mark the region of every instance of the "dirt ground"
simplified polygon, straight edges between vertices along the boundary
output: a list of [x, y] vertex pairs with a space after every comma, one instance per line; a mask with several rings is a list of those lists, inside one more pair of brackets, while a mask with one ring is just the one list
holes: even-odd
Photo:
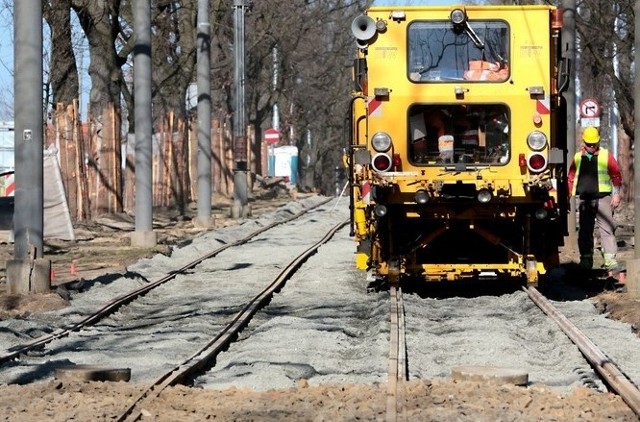
[[[489, 387], [476, 383], [438, 379], [408, 382], [405, 388], [401, 409], [406, 420], [442, 421], [547, 420], [583, 420], [587, 421], [614, 420], [638, 420], [619, 397], [580, 388], [569, 394], [561, 394], [545, 386], [530, 386], [526, 388], [511, 386]], [[336, 385], [311, 387], [303, 379], [296, 389], [262, 392], [234, 389], [216, 392], [184, 387], [169, 388], [156, 404], [143, 412], [143, 420], [172, 421], [219, 420], [258, 420], [262, 421], [299, 420], [320, 421], [385, 420], [386, 385]], [[46, 241], [45, 257], [52, 260], [52, 282], [57, 285], [102, 277], [116, 277], [141, 258], [167, 252], [172, 245], [179, 245], [185, 237], [193, 236], [202, 230], [194, 225], [195, 206], [184, 217], [171, 210], [154, 210], [154, 230], [158, 235], [158, 246], [147, 250], [129, 247], [129, 234], [134, 228], [134, 218], [127, 215], [102, 216], [91, 222], [76, 224], [76, 242]], [[112, 420], [141, 390], [142, 386], [120, 383], [81, 383], [73, 381], [53, 380], [28, 386], [0, 385], [0, 421], [59, 421], [74, 420], [85, 421]], [[587, 290], [597, 308], [612, 318], [629, 323], [637, 334], [640, 329], [640, 301], [629, 298], [623, 286], [612, 282], [594, 280]], [[0, 319], [12, 318], [67, 307], [64, 289], [41, 295], [9, 295], [6, 290], [5, 265], [0, 268]], [[627, 207], [617, 215], [621, 260], [633, 258], [633, 210]], [[270, 211], [293, 199], [287, 191], [277, 191], [250, 202], [253, 216]], [[230, 199], [216, 197], [213, 211], [215, 228], [237, 224], [237, 220], [229, 219]], [[577, 251], [570, 245], [562, 252], [562, 265], [572, 266], [577, 260]], [[13, 257], [13, 244], [1, 243], [0, 248], [0, 262]]]

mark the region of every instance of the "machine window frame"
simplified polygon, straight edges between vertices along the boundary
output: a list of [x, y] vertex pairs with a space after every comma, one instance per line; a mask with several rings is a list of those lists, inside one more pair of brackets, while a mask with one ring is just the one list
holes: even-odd
[[408, 108], [407, 124], [408, 132], [407, 155], [411, 164], [417, 166], [446, 166], [457, 163], [463, 163], [474, 166], [503, 166], [509, 163], [512, 156], [511, 111], [508, 104], [502, 103], [461, 104], [457, 103], [442, 104], [424, 103], [416, 103]]
[[[469, 20], [468, 24], [484, 44], [484, 48], [478, 48], [472, 38], [463, 30], [455, 29], [452, 23], [447, 20], [417, 20], [410, 23], [407, 29], [407, 78], [413, 83], [502, 83], [510, 79], [510, 70], [511, 28], [505, 20], [490, 19], [482, 20]], [[426, 40], [426, 45], [446, 43], [443, 48], [434, 48], [420, 49], [417, 38], [416, 31], [426, 34], [435, 41]], [[494, 32], [493, 36], [488, 36], [490, 30]], [[498, 31], [504, 32], [498, 38]], [[418, 54], [418, 50], [422, 50], [422, 54]], [[451, 54], [444, 54], [448, 50]], [[427, 33], [432, 30], [432, 34]]]

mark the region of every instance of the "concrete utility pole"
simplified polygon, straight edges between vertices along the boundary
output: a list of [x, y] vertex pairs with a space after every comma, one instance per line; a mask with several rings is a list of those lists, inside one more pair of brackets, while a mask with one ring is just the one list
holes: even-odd
[[157, 242], [156, 234], [153, 230], [152, 191], [152, 125], [151, 82], [152, 71], [151, 62], [151, 9], [150, 0], [134, 0], [134, 34], [135, 38], [134, 53], [134, 101], [135, 123], [135, 230], [131, 236], [131, 245], [141, 247], [154, 247]]
[[[634, 204], [635, 210], [640, 210], [640, 155], [636, 149], [640, 140], [640, 72], [637, 65], [635, 69], [634, 94], [634, 101], [635, 105], [634, 110], [634, 142], [633, 146], [634, 166]], [[640, 219], [635, 212], [634, 221], [634, 259], [627, 262], [627, 286], [628, 294], [634, 298], [640, 298]], [[635, 19], [634, 25], [635, 35], [634, 45], [635, 49], [635, 63], [640, 63], [640, 0], [636, 0], [634, 5]]]
[[234, 159], [235, 163], [234, 176], [234, 201], [231, 212], [232, 218], [237, 218], [249, 215], [248, 198], [248, 174], [247, 141], [245, 131], [246, 120], [245, 115], [245, 51], [244, 47], [245, 23], [244, 17], [246, 8], [245, 4], [245, 0], [234, 0], [234, 31], [235, 71], [234, 75], [235, 93], [234, 136]]
[[14, 76], [15, 142], [15, 178], [16, 182], [14, 216], [14, 259], [7, 261], [7, 271], [8, 289], [10, 293], [38, 293], [50, 291], [50, 283], [51, 261], [43, 259], [43, 228], [44, 224], [43, 195], [43, 151], [44, 147], [43, 126], [43, 76], [42, 53], [43, 40], [42, 31], [43, 20], [41, 0], [14, 2], [14, 46], [15, 68]]
[[197, 223], [205, 228], [211, 226], [212, 192], [211, 180], [212, 174], [211, 122], [211, 106], [210, 49], [210, 31], [209, 0], [198, 0], [197, 51], [197, 82], [198, 100], [197, 105], [198, 127], [198, 178]]
[[[569, 85], [567, 90], [563, 94], [566, 102], [567, 110], [567, 160], [566, 167], [567, 173], [576, 150], [576, 104], [575, 91], [576, 87], [575, 80], [575, 65], [576, 59], [575, 44], [575, 23], [576, 0], [562, 0], [563, 21], [562, 40], [563, 55], [564, 59], [569, 61]], [[576, 203], [575, 198], [571, 196], [570, 203], [570, 212], [568, 216], [568, 236], [564, 243], [567, 245], [577, 245]]]

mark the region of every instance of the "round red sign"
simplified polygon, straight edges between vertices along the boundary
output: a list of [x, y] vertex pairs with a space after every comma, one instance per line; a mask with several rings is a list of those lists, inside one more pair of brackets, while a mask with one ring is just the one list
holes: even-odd
[[276, 144], [278, 143], [280, 139], [280, 135], [277, 129], [271, 128], [268, 129], [264, 131], [264, 139], [267, 144]]

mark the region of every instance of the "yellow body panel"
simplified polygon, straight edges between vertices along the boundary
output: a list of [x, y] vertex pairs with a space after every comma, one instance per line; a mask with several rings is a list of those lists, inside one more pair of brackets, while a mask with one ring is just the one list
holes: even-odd
[[[390, 91], [389, 100], [381, 100], [375, 112], [368, 116], [368, 130], [362, 130], [359, 143], [367, 143], [367, 136], [379, 131], [385, 131], [394, 139], [406, 138], [407, 117], [406, 111], [413, 102], [427, 100], [440, 103], [483, 103], [500, 101], [506, 103], [514, 110], [520, 111], [517, 121], [511, 125], [512, 139], [525, 142], [527, 134], [535, 128], [550, 137], [550, 114], [541, 115], [542, 123], [538, 126], [533, 125], [533, 117], [536, 112], [537, 99], [525, 94], [531, 86], [541, 86], [547, 95], [551, 94], [550, 34], [548, 24], [550, 8], [544, 7], [474, 7], [468, 6], [464, 9], [475, 19], [494, 19], [498, 16], [507, 19], [512, 30], [519, 29], [511, 44], [511, 68], [516, 70], [506, 82], [495, 84], [462, 83], [454, 84], [424, 84], [412, 83], [408, 80], [406, 61], [406, 26], [416, 19], [448, 20], [452, 7], [430, 7], [427, 12], [425, 8], [415, 7], [402, 8], [408, 17], [400, 22], [390, 22], [386, 33], [380, 35], [368, 49], [367, 60], [369, 74], [368, 85], [370, 94], [377, 88], [385, 88]], [[521, 180], [520, 184], [513, 184], [514, 195], [523, 195], [522, 186], [529, 179], [522, 174], [517, 161], [513, 159], [505, 166], [501, 166], [498, 175], [505, 181]], [[367, 15], [374, 19], [388, 20], [389, 12], [395, 8], [371, 8]], [[398, 152], [403, 163], [403, 171], [425, 171], [423, 167], [411, 166], [405, 149]], [[465, 91], [464, 100], [457, 99], [454, 86], [459, 86]], [[441, 174], [440, 168], [426, 169], [426, 176]], [[462, 179], [475, 180], [475, 174], [456, 176], [456, 180]], [[518, 73], [517, 69], [527, 69]]]
[[[452, 26], [455, 31], [463, 31], [482, 53], [481, 70], [486, 69], [485, 52], [491, 53], [492, 31], [508, 40], [507, 60], [500, 64], [500, 78], [486, 80], [470, 79], [475, 61], [469, 57], [464, 69], [451, 69], [461, 76], [449, 79], [431, 64], [426, 79], [418, 64], [409, 62], [419, 49], [431, 48], [430, 28], [446, 31], [454, 5], [433, 7], [372, 7], [365, 13], [371, 20], [361, 29], [368, 34], [372, 22], [376, 23], [375, 33], [358, 52], [358, 58], [366, 63], [366, 72], [361, 72], [361, 89], [356, 89], [352, 112], [352, 130], [351, 169], [355, 186], [353, 214], [358, 250], [358, 269], [366, 264], [381, 276], [400, 274], [422, 275], [426, 280], [449, 280], [495, 273], [524, 277], [531, 283], [546, 273], [545, 254], [553, 255], [559, 239], [553, 238], [548, 249], [539, 231], [549, 228], [563, 228], [566, 208], [556, 190], [564, 183], [561, 162], [557, 161], [566, 148], [558, 127], [564, 118], [558, 89], [559, 67], [557, 56], [559, 28], [553, 25], [554, 6], [464, 6], [470, 30], [463, 26]], [[438, 138], [441, 154], [416, 158], [417, 142], [426, 142], [426, 129], [414, 128], [415, 110], [436, 111], [454, 122], [451, 112], [459, 108], [472, 113], [478, 124], [468, 128], [478, 149], [488, 155], [490, 141], [487, 123], [491, 113], [506, 110], [508, 124], [503, 138], [508, 139], [507, 152], [495, 161], [477, 157], [476, 153], [460, 152], [460, 136], [447, 131], [447, 136]], [[480, 240], [503, 252], [495, 263], [480, 250], [476, 257], [467, 249], [465, 257], [455, 257], [456, 248], [450, 245], [458, 235], [462, 244]], [[373, 134], [384, 132], [391, 139], [392, 147], [390, 151], [375, 151], [372, 145]], [[489, 204], [479, 204], [474, 197], [457, 192], [457, 186], [475, 194], [485, 189], [494, 195]], [[456, 146], [456, 157], [467, 157], [470, 162], [439, 161], [447, 147], [446, 141]], [[452, 250], [451, 263], [445, 256], [428, 250], [448, 236], [453, 238], [445, 244]], [[526, 138], [535, 132], [547, 140], [542, 148], [531, 149]], [[393, 163], [388, 169], [376, 170], [374, 162], [378, 154]], [[360, 187], [364, 183], [371, 185], [374, 195], [364, 201]], [[534, 156], [544, 157], [544, 170], [532, 169], [535, 164]], [[536, 213], [543, 207], [553, 215], [546, 221]], [[426, 192], [427, 200], [421, 203], [415, 193]], [[423, 130], [424, 140], [412, 138]], [[475, 32], [472, 27], [482, 28], [483, 23], [488, 30]], [[522, 233], [520, 242], [513, 232]]]

